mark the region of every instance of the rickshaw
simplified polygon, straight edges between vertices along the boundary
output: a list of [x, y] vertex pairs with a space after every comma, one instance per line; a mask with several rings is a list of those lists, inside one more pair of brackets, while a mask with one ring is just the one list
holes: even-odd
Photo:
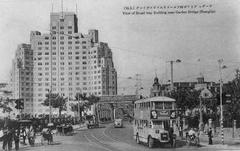
[[52, 123], [48, 123], [47, 127], [49, 128], [44, 128], [41, 133], [42, 137], [41, 138], [41, 144], [44, 144], [44, 141], [47, 141], [49, 143], [47, 144], [52, 144], [53, 140], [53, 137], [52, 130], [54, 126], [54, 124]]
[[186, 133], [186, 142], [188, 146], [191, 145], [198, 146], [199, 144], [199, 138], [198, 131], [195, 129], [191, 129], [187, 132]]

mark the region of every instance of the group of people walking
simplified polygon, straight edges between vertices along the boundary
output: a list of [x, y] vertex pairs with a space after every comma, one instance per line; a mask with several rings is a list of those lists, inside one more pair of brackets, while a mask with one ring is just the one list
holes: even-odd
[[3, 133], [2, 139], [3, 143], [2, 148], [4, 151], [11, 151], [13, 147], [13, 141], [15, 145], [15, 150], [19, 150], [20, 137], [22, 137], [23, 141], [23, 144], [26, 145], [26, 140], [27, 138], [30, 145], [34, 145], [35, 136], [35, 132], [32, 126], [28, 127], [16, 128], [4, 127], [2, 131]]

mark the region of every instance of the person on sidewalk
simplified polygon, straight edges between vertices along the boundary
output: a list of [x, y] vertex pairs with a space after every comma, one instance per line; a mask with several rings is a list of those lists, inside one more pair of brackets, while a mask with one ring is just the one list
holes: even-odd
[[8, 151], [11, 151], [12, 149], [13, 133], [14, 132], [13, 128], [9, 128], [8, 132], [7, 136], [8, 135], [7, 139], [8, 141]]
[[29, 144], [32, 146], [34, 146], [35, 140], [35, 132], [32, 125], [31, 125], [27, 133]]
[[5, 151], [7, 150], [8, 138], [8, 128], [6, 127], [4, 128], [3, 129], [3, 135], [2, 140], [3, 138], [3, 144], [2, 149]]
[[169, 128], [169, 135], [171, 147], [173, 147], [174, 143], [173, 145], [173, 138], [174, 130], [172, 126]]
[[209, 145], [212, 145], [212, 129], [210, 128], [208, 132], [209, 141]]
[[26, 138], [27, 134], [24, 126], [22, 129], [22, 130], [23, 144], [26, 145]]
[[17, 151], [19, 150], [19, 146], [20, 136], [19, 138], [20, 134], [20, 130], [19, 129], [15, 129], [14, 135], [15, 149]]

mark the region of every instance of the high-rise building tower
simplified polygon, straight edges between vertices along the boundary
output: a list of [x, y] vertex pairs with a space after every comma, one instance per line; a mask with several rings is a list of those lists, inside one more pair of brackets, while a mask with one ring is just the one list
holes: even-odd
[[33, 73], [33, 114], [49, 113], [49, 108], [42, 106], [42, 102], [47, 98], [45, 96], [51, 88], [52, 93], [58, 93], [65, 97], [73, 98], [78, 93], [84, 93], [88, 95], [92, 94], [97, 96], [106, 95], [117, 95], [117, 73], [114, 67], [112, 56], [112, 52], [107, 43], [99, 42], [98, 31], [96, 30], [89, 30], [87, 34], [82, 34], [78, 32], [78, 20], [76, 15], [71, 12], [62, 12], [58, 13], [51, 13], [50, 18], [50, 32], [43, 34], [37, 31], [32, 31], [30, 35], [30, 41], [33, 52], [33, 60], [34, 64]]
[[29, 44], [19, 44], [15, 53], [15, 57], [13, 60], [11, 74], [11, 80], [10, 78], [11, 83], [11, 87], [13, 94], [13, 98], [16, 99], [20, 99], [20, 98], [24, 100], [24, 108], [22, 112], [23, 113], [33, 113], [34, 108], [33, 107], [33, 52]]

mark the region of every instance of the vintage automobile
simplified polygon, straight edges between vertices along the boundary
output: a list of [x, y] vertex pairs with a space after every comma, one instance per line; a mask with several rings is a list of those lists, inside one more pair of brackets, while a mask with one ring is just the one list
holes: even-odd
[[123, 127], [123, 123], [122, 119], [115, 119], [114, 122], [114, 127], [117, 128], [122, 128]]
[[99, 126], [99, 125], [98, 121], [97, 121], [95, 116], [93, 115], [87, 115], [86, 118], [85, 124], [86, 124], [88, 129], [93, 128], [98, 128]]

